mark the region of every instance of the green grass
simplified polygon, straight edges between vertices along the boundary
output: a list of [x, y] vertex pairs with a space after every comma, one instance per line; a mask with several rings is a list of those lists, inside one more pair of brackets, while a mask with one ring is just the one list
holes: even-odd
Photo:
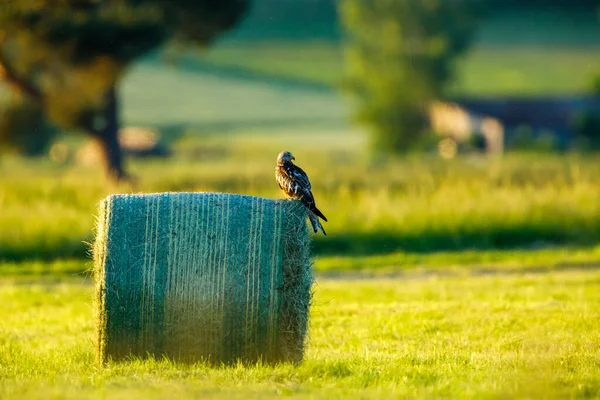
[[310, 41], [297, 42], [273, 41], [251, 43], [231, 44], [216, 47], [203, 54], [201, 60], [214, 66], [239, 68], [248, 71], [277, 78], [285, 78], [333, 87], [337, 84], [343, 70], [343, 52], [341, 48], [336, 42]]
[[[588, 247], [554, 247], [514, 250], [485, 250], [477, 251], [471, 250], [448, 252], [417, 253], [413, 252], [398, 252], [368, 256], [336, 255], [314, 257], [314, 269], [321, 275], [331, 277], [370, 277], [413, 276], [423, 274], [456, 274], [467, 271], [471, 274], [500, 273], [515, 273], [526, 271], [538, 273], [586, 268], [596, 268], [600, 263], [600, 246]], [[91, 259], [84, 263], [81, 259], [57, 259], [50, 261], [20, 261], [0, 263], [0, 277], [10, 277], [29, 280], [39, 278], [58, 277], [62, 278], [78, 276], [87, 277], [91, 275]]]
[[475, 47], [457, 66], [457, 78], [450, 91], [451, 95], [464, 96], [490, 96], [497, 95], [530, 96], [588, 94], [593, 81], [600, 71], [600, 53], [597, 47], [582, 46], [580, 47], [567, 45], [542, 47], [522, 45], [511, 46], [497, 46]]
[[1, 278], [0, 283], [0, 398], [159, 398], [173, 396], [184, 398], [215, 397], [374, 398], [408, 397], [431, 398], [597, 398], [600, 394], [600, 357], [597, 350], [600, 345], [600, 272], [596, 270], [574, 270], [563, 272], [500, 274], [445, 276], [431, 275], [397, 279], [354, 280], [319, 278], [316, 284], [308, 349], [304, 363], [297, 367], [291, 365], [211, 368], [203, 364], [180, 365], [161, 360], [139, 360], [102, 367], [95, 363], [93, 340], [92, 287], [84, 277], [28, 281], [15, 278]]
[[[512, 45], [502, 44], [491, 45], [483, 43], [475, 46], [456, 66], [456, 81], [451, 85], [449, 94], [453, 96], [523, 95], [561, 95], [584, 94], [589, 91], [592, 80], [600, 70], [600, 54], [597, 47], [589, 45], [579, 47], [567, 44], [542, 46], [516, 42]], [[213, 66], [233, 68], [237, 71], [247, 71], [267, 77], [289, 79], [307, 83], [333, 87], [339, 85], [344, 72], [343, 50], [337, 42], [275, 42], [230, 44], [217, 47], [202, 56], [202, 62]]]
[[586, 248], [556, 247], [519, 250], [488, 250], [480, 251], [468, 250], [457, 252], [443, 252], [423, 253], [397, 252], [389, 254], [366, 256], [326, 256], [318, 257], [315, 261], [316, 270], [327, 275], [347, 276], [353, 273], [359, 276], [397, 276], [410, 276], [424, 273], [455, 274], [467, 267], [470, 273], [482, 273], [495, 272], [512, 273], [524, 271], [543, 272], [590, 267], [594, 267], [599, 264], [600, 256], [600, 245]]
[[[600, 159], [584, 155], [512, 154], [494, 160], [473, 156], [445, 162], [430, 154], [386, 161], [369, 159], [365, 135], [348, 127], [343, 106], [330, 88], [336, 85], [343, 69], [341, 48], [326, 42], [271, 42], [251, 45], [230, 43], [215, 48], [199, 62], [185, 59], [186, 71], [171, 70], [152, 62], [137, 65], [122, 85], [125, 123], [158, 126], [173, 134], [174, 159], [128, 161], [139, 180], [137, 187], [106, 185], [98, 166], [81, 167], [72, 160], [63, 165], [11, 156], [0, 157], [0, 398], [274, 398], [600, 398], [600, 185]], [[95, 361], [93, 299], [88, 242], [92, 241], [97, 201], [114, 192], [211, 191], [280, 197], [273, 175], [275, 155], [284, 148], [293, 151], [299, 164], [309, 173], [319, 207], [328, 216], [327, 237], [314, 237], [316, 281], [309, 340], [305, 361], [298, 368], [290, 365], [210, 368], [205, 364], [183, 365], [163, 360], [143, 360], [100, 366]], [[520, 45], [478, 45], [460, 65], [453, 95], [583, 93], [600, 60], [593, 47]], [[529, 33], [531, 22], [527, 18], [519, 28]], [[71, 136], [67, 143], [73, 147], [81, 141]]]
[[[596, 13], [571, 7], [567, 9], [535, 6], [491, 13], [482, 23], [474, 38], [472, 49], [456, 66], [457, 78], [450, 88], [450, 95], [457, 96], [515, 95], [559, 95], [588, 93], [592, 78], [600, 72], [600, 56], [599, 47], [600, 27]], [[334, 38], [340, 35], [323, 35], [321, 20], [298, 20], [298, 14], [275, 12], [263, 6], [258, 15], [250, 15], [245, 27], [210, 50], [202, 56], [203, 63], [239, 72], [244, 71], [266, 77], [277, 78], [331, 87], [338, 86], [344, 71], [344, 59], [342, 46]], [[294, 40], [290, 32], [305, 33]], [[272, 24], [286, 28], [271, 30]], [[251, 33], [256, 31], [264, 33], [257, 36]], [[261, 36], [263, 40], [251, 40]]]
[[[508, 155], [502, 159], [467, 158], [444, 162], [431, 155], [377, 163], [369, 161], [362, 149], [365, 139], [358, 134], [323, 134], [306, 132], [275, 135], [244, 134], [190, 137], [175, 144], [177, 159], [132, 162], [131, 169], [140, 178], [134, 192], [203, 191], [238, 193], [277, 198], [281, 196], [273, 178], [274, 158], [282, 148], [293, 150], [298, 162], [310, 174], [318, 204], [330, 221], [326, 225], [329, 236], [315, 236], [314, 251], [321, 257], [365, 257], [392, 254], [393, 264], [440, 264], [435, 257], [473, 264], [488, 262], [486, 252], [513, 249], [540, 255], [539, 249], [568, 246], [571, 250], [560, 257], [563, 263], [584, 253], [586, 262], [599, 259], [595, 245], [600, 241], [600, 188], [597, 183], [600, 167], [599, 160], [578, 155]], [[85, 257], [89, 249], [85, 243], [93, 240], [93, 224], [98, 202], [109, 193], [133, 191], [128, 187], [108, 187], [103, 180], [100, 169], [53, 165], [48, 161], [27, 161], [6, 157], [0, 164], [0, 259], [16, 261], [22, 260]], [[542, 265], [552, 256], [539, 255]], [[452, 256], [434, 254], [470, 251]], [[519, 252], [506, 258], [520, 259]], [[350, 269], [357, 269], [342, 261]]]

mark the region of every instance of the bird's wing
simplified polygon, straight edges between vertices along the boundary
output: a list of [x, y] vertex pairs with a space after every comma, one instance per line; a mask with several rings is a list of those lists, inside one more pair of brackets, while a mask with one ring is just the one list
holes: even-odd
[[311, 189], [311, 184], [307, 175], [301, 168], [292, 164], [290, 165], [278, 166], [276, 169], [276, 180], [281, 190], [289, 197], [300, 200], [316, 217], [320, 217], [327, 222], [327, 219], [319, 209], [318, 211]]
[[276, 170], [276, 179], [279, 186], [288, 196], [299, 199], [306, 198], [311, 198], [312, 200], [311, 186], [310, 182], [305, 172], [300, 168], [292, 164], [293, 165], [287, 165], [279, 166]]
[[309, 194], [312, 199], [311, 187], [312, 188], [311, 184], [307, 175], [301, 168], [295, 165], [291, 165], [286, 168], [286, 173], [290, 180], [294, 182], [294, 192], [299, 196], [305, 196]]
[[[311, 184], [309, 180], [307, 175], [301, 168], [294, 165], [293, 168], [293, 173], [301, 188], [302, 192], [300, 196], [301, 200], [306, 207], [319, 217], [326, 221], [328, 220], [323, 213], [316, 207], [316, 202], [312, 193], [311, 188]], [[321, 228], [324, 234], [326, 232]]]

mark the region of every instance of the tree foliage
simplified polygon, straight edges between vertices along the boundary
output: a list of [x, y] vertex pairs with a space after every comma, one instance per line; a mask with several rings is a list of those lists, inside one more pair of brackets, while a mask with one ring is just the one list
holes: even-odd
[[357, 101], [356, 116], [360, 122], [367, 124], [374, 132], [374, 143], [377, 149], [394, 152], [405, 151], [418, 144], [427, 131], [425, 110], [431, 101], [442, 96], [446, 85], [452, 76], [454, 59], [467, 50], [475, 30], [480, 3], [475, 0], [343, 0], [340, 9], [346, 40], [347, 76], [345, 87]]
[[51, 122], [64, 127], [81, 128], [98, 137], [106, 137], [105, 129], [118, 127], [115, 103], [116, 85], [130, 64], [135, 60], [169, 40], [187, 41], [203, 46], [209, 45], [218, 35], [234, 26], [246, 12], [250, 0], [21, 0], [2, 3], [0, 7], [0, 68], [3, 78], [20, 93], [38, 102], [44, 114]]

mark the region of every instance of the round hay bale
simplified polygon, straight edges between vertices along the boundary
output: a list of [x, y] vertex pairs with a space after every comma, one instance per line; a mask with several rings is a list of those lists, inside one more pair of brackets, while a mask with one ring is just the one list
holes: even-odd
[[97, 355], [100, 361], [152, 356], [190, 362], [201, 360], [217, 363], [246, 362], [299, 362], [303, 358], [313, 277], [305, 210], [299, 202], [238, 195], [207, 193], [162, 193], [142, 195], [113, 195], [102, 201], [94, 246], [97, 324]]

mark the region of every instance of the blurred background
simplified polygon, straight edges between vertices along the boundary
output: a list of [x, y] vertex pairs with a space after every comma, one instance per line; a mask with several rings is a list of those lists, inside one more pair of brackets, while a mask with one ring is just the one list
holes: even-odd
[[11, 273], [45, 272], [57, 269], [66, 272], [86, 270], [98, 201], [114, 192], [211, 191], [282, 197], [273, 177], [277, 153], [288, 149], [311, 178], [318, 206], [328, 218], [327, 237], [314, 237], [318, 271], [393, 270], [415, 265], [498, 264], [565, 265], [597, 262], [600, 255], [600, 160], [600, 46], [599, 1], [417, 0], [228, 0], [224, 1], [160, 0], [71, 0], [40, 2], [23, 0], [0, 6], [0, 235], [0, 259]]

